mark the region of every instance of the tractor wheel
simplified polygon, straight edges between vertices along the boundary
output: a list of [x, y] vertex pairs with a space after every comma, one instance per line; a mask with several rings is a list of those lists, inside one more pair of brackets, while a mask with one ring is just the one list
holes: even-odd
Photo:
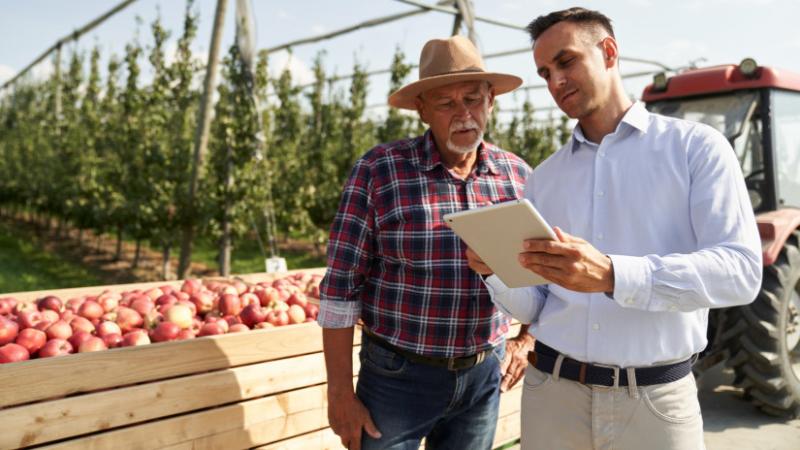
[[731, 357], [726, 364], [735, 370], [735, 385], [744, 389], [745, 396], [767, 414], [784, 417], [800, 417], [800, 317], [800, 231], [795, 231], [788, 239], [777, 260], [773, 265], [764, 268], [762, 288], [754, 302], [745, 306], [733, 308], [728, 311], [731, 326], [723, 335], [722, 339], [730, 350]]

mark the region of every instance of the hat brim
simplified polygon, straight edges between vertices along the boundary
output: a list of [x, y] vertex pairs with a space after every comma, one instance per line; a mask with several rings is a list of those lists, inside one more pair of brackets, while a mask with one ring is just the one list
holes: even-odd
[[516, 76], [508, 74], [489, 72], [463, 72], [429, 77], [409, 84], [399, 89], [390, 95], [388, 99], [389, 105], [398, 108], [416, 110], [415, 99], [422, 93], [428, 90], [454, 83], [469, 81], [488, 81], [491, 85], [496, 96], [513, 91], [522, 84], [523, 80]]

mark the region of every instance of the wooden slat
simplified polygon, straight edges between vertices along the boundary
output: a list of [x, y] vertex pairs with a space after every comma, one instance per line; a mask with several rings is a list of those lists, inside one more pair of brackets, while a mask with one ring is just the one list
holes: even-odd
[[[0, 422], [4, 431], [0, 436], [0, 448], [14, 448], [39, 444], [183, 413], [219, 405], [227, 404], [319, 384], [325, 382], [325, 369], [323, 353], [309, 355], [189, 376], [45, 402], [0, 410]], [[358, 353], [360, 346], [354, 349], [354, 376], [359, 368]]]
[[227, 406], [165, 419], [42, 447], [48, 449], [67, 449], [84, 450], [107, 449], [119, 450], [132, 449], [180, 448], [182, 443], [192, 440], [192, 448], [245, 448], [264, 444], [327, 427], [327, 412], [326, 385], [320, 385]]
[[519, 438], [520, 436], [520, 412], [518, 411], [505, 416], [501, 416], [498, 420], [496, 432], [493, 447], [496, 448], [511, 442]]
[[338, 436], [334, 434], [331, 428], [324, 429], [298, 436], [285, 440], [257, 447], [253, 450], [307, 450], [311, 449], [326, 450], [340, 450], [344, 449]]
[[[0, 397], [3, 407], [82, 392], [86, 392], [248, 364], [273, 360], [322, 351], [321, 329], [315, 322], [290, 326], [198, 338], [190, 340], [108, 350], [100, 352], [80, 354], [0, 365]], [[361, 341], [357, 330], [357, 342]]]

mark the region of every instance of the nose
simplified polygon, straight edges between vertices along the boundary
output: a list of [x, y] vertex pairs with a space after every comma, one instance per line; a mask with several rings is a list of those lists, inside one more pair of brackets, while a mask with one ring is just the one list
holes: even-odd
[[471, 115], [470, 111], [465, 102], [466, 101], [456, 101], [455, 103], [454, 116], [461, 117], [467, 117]]

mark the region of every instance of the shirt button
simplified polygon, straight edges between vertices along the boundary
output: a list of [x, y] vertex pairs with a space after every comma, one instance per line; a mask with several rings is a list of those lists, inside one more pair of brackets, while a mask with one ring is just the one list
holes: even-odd
[[596, 323], [592, 325], [592, 329], [595, 331], [599, 330], [600, 328], [599, 324]]
[[632, 305], [635, 303], [634, 299], [627, 299], [625, 304]]
[[603, 191], [599, 191], [597, 194], [598, 197], [602, 197], [604, 196], [604, 192]]
[[668, 310], [671, 312], [675, 312], [677, 311], [677, 307], [673, 305], [671, 306], [669, 306]]
[[601, 233], [597, 235], [597, 239], [602, 240], [604, 237], [605, 236]]

